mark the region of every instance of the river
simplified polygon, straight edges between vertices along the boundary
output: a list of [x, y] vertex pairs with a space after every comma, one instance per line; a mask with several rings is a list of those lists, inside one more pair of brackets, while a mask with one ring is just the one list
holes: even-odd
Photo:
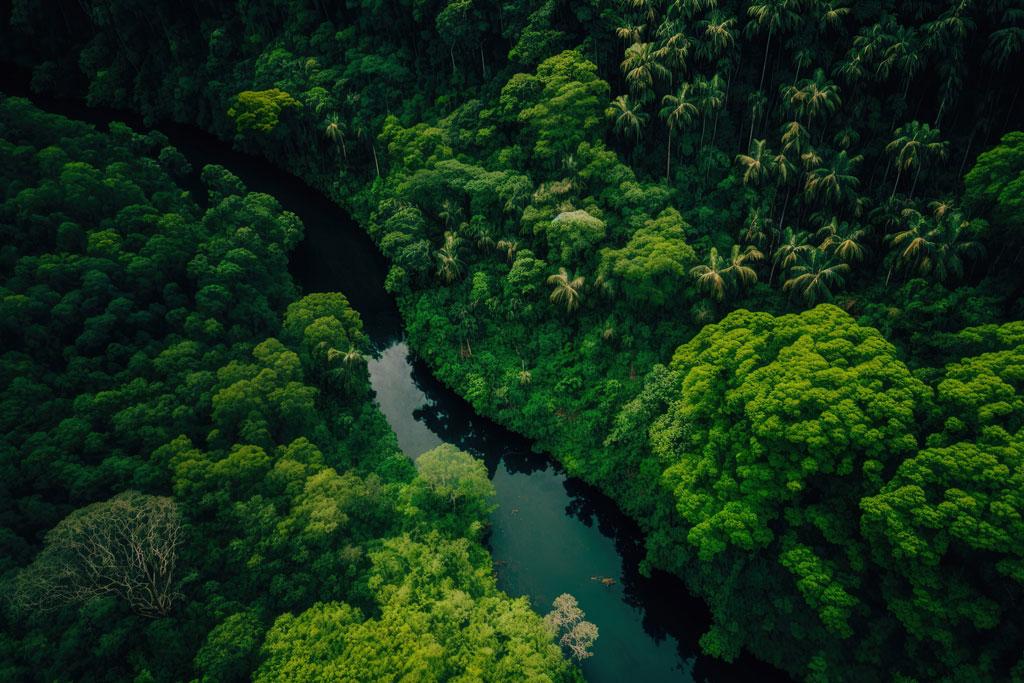
[[[383, 288], [386, 262], [368, 236], [342, 209], [318, 192], [264, 160], [239, 153], [217, 139], [194, 128], [170, 123], [158, 126], [199, 171], [204, 164], [217, 163], [239, 176], [251, 190], [272, 194], [305, 224], [305, 239], [291, 256], [290, 271], [304, 292], [342, 291], [361, 315], [373, 347], [368, 369], [378, 404], [397, 436], [400, 447], [411, 459], [440, 443], [451, 443], [485, 461], [496, 490], [499, 507], [492, 516], [489, 542], [500, 587], [512, 596], [527, 595], [535, 609], [544, 614], [557, 594], [570, 592], [601, 632], [592, 657], [581, 664], [587, 680], [597, 683], [684, 681], [786, 680], [779, 672], [745, 655], [732, 665], [700, 654], [697, 640], [709, 625], [709, 613], [703, 602], [689, 595], [680, 579], [659, 571], [646, 578], [637, 571], [643, 555], [641, 531], [605, 495], [578, 479], [566, 476], [558, 464], [546, 456], [532, 452], [528, 441], [473, 413], [469, 405], [435, 379], [406, 345], [396, 304]], [[134, 115], [85, 107], [75, 102], [32, 97], [40, 107], [102, 126], [111, 120], [123, 120], [139, 130], [144, 128]], [[25, 92], [7, 83], [8, 92]]]

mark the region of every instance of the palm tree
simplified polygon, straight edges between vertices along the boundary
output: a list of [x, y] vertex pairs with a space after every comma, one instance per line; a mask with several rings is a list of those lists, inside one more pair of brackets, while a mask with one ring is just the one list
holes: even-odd
[[754, 140], [748, 154], [738, 154], [736, 160], [743, 168], [743, 185], [753, 184], [758, 185], [768, 176], [771, 153], [764, 139]]
[[885, 46], [889, 43], [896, 23], [895, 18], [890, 14], [884, 14], [881, 21], [865, 29], [861, 29], [854, 39], [851, 54], [855, 54], [863, 64], [875, 62], [876, 58], [880, 59]]
[[681, 12], [683, 16], [690, 18], [696, 15], [706, 9], [712, 9], [718, 4], [718, 0], [677, 0], [673, 4], [673, 8]]
[[716, 248], [711, 247], [707, 262], [691, 268], [691, 274], [696, 280], [698, 289], [708, 294], [716, 301], [722, 301], [727, 287], [726, 271], [729, 266], [720, 256]]
[[655, 4], [658, 0], [626, 0], [625, 4], [627, 4], [636, 10], [640, 11], [645, 17], [648, 22], [653, 21], [656, 15], [655, 10]]
[[778, 30], [784, 30], [797, 24], [799, 20], [799, 16], [794, 10], [797, 4], [796, 0], [757, 0], [747, 8], [748, 15], [751, 19], [747, 27], [749, 33], [760, 32], [767, 27], [768, 31], [766, 41], [761, 74], [758, 90], [763, 90], [764, 80], [772, 37], [774, 32]]
[[709, 109], [715, 113], [714, 124], [711, 141], [714, 146], [717, 136], [718, 122], [723, 108], [727, 99], [727, 89], [728, 85], [720, 75], [716, 73], [709, 82], [709, 87], [706, 96], [705, 102]]
[[786, 86], [783, 90], [783, 95], [790, 107], [794, 110], [802, 121], [808, 121], [824, 112], [834, 113], [842, 103], [837, 86], [826, 78], [823, 70], [819, 68], [815, 70], [811, 78], [804, 79], [796, 85]]
[[801, 71], [812, 64], [816, 55], [814, 49], [809, 46], [796, 50], [793, 56], [793, 62], [796, 67], [794, 78], [793, 85], [797, 85]]
[[581, 300], [581, 291], [586, 279], [581, 276], [570, 278], [565, 268], [560, 266], [559, 272], [548, 277], [546, 283], [555, 287], [550, 296], [551, 303], [564, 304], [567, 312], [572, 312], [578, 308]]
[[634, 144], [638, 142], [648, 119], [648, 115], [642, 111], [640, 103], [630, 101], [629, 95], [620, 95], [614, 99], [606, 110], [606, 115], [614, 121], [614, 129], [618, 134], [633, 138]]
[[856, 130], [850, 126], [846, 126], [835, 133], [833, 138], [833, 142], [838, 149], [846, 150], [860, 141], [860, 135]]
[[771, 221], [762, 215], [762, 211], [756, 208], [751, 208], [744, 223], [744, 227], [740, 234], [741, 241], [759, 245], [763, 245], [767, 240], [767, 234], [770, 230]]
[[496, 248], [500, 250], [505, 251], [507, 260], [511, 262], [514, 260], [519, 246], [517, 241], [511, 238], [508, 238], [497, 241]]
[[344, 125], [340, 120], [336, 113], [330, 115], [325, 126], [324, 133], [327, 138], [336, 144], [340, 144], [344, 157], [347, 163], [347, 148], [345, 140], [345, 130]]
[[621, 39], [631, 44], [640, 42], [646, 26], [642, 24], [635, 25], [625, 25], [621, 26], [616, 29], [616, 35]]
[[354, 346], [352, 346], [342, 355], [342, 360], [345, 364], [350, 365], [357, 363], [365, 358], [360, 351]]
[[887, 79], [893, 72], [902, 75], [904, 84], [903, 95], [905, 99], [913, 76], [922, 68], [922, 58], [916, 31], [912, 28], [896, 24], [890, 36], [889, 43], [883, 52], [877, 70], [880, 76]]
[[770, 161], [770, 167], [779, 180], [786, 184], [789, 182], [790, 178], [796, 174], [797, 168], [785, 153], [780, 153], [773, 156]]
[[932, 242], [932, 265], [931, 270], [937, 281], [944, 281], [951, 276], [959, 279], [963, 274], [963, 261], [965, 257], [981, 255], [984, 251], [984, 246], [972, 238], [974, 234], [971, 223], [958, 210], [932, 216], [935, 226], [930, 235]]
[[807, 150], [800, 155], [800, 159], [806, 171], [810, 172], [822, 166], [823, 159], [819, 152], [811, 146]]
[[887, 238], [897, 250], [896, 260], [911, 270], [921, 275], [933, 275], [937, 281], [945, 281], [950, 275], [961, 277], [963, 272], [963, 257], [981, 251], [980, 245], [971, 238], [969, 221], [964, 218], [961, 212], [947, 210], [929, 217], [913, 209], [907, 209], [902, 213], [905, 221], [903, 229]]
[[440, 211], [438, 213], [439, 217], [443, 220], [446, 227], [450, 228], [455, 224], [461, 222], [463, 213], [462, 207], [458, 202], [454, 201], [450, 198], [446, 198], [442, 200]]
[[[785, 224], [785, 217], [792, 189], [790, 179], [796, 176], [797, 171], [797, 167], [790, 159], [785, 149], [771, 158], [770, 164], [775, 175], [778, 179], [786, 188], [786, 193], [778, 223], [780, 226]], [[786, 144], [786, 136], [783, 136], [783, 143]]]
[[529, 385], [532, 381], [532, 373], [526, 368], [525, 364], [525, 360], [521, 360], [522, 365], [521, 369], [518, 374], [519, 383], [524, 386]]
[[989, 45], [984, 56], [997, 68], [1002, 69], [1007, 66], [1015, 56], [1024, 51], [1024, 28], [1013, 26], [1009, 26], [993, 32], [989, 35]]
[[926, 46], [939, 53], [942, 57], [938, 64], [938, 70], [942, 79], [941, 89], [942, 97], [934, 123], [938, 127], [948, 103], [956, 97], [963, 84], [964, 74], [964, 42], [977, 26], [971, 14], [971, 4], [965, 0], [956, 1], [936, 19], [925, 24], [923, 28], [927, 35]]
[[625, 58], [621, 64], [621, 68], [625, 75], [625, 80], [634, 94], [642, 101], [646, 100], [648, 92], [653, 86], [655, 79], [666, 78], [670, 72], [660, 61], [653, 44], [649, 42], [631, 44], [625, 51]]
[[703, 29], [705, 42], [701, 45], [699, 52], [709, 61], [713, 60], [716, 56], [735, 46], [735, 37], [733, 32], [736, 22], [736, 17], [727, 16], [716, 10], [711, 13], [708, 17], [698, 23], [698, 27]]
[[814, 249], [809, 242], [809, 234], [803, 231], [795, 231], [790, 227], [786, 227], [783, 233], [781, 242], [774, 252], [772, 270], [770, 274], [769, 283], [772, 281], [775, 268], [779, 267], [782, 273], [787, 272], [797, 261], [802, 255]]
[[943, 199], [941, 200], [934, 200], [928, 204], [929, 209], [931, 210], [935, 218], [939, 219], [945, 216], [946, 214], [956, 210], [956, 207], [950, 199]]
[[700, 148], [703, 148], [707, 117], [709, 113], [718, 111], [724, 103], [723, 79], [716, 73], [709, 81], [698, 74], [693, 83], [693, 87], [696, 92], [696, 103], [702, 117], [702, 125], [700, 143]]
[[763, 260], [764, 254], [751, 244], [741, 249], [738, 244], [734, 244], [731, 249], [729, 265], [723, 272], [729, 275], [740, 287], [752, 285], [757, 282], [757, 271], [746, 264]]
[[782, 130], [781, 140], [783, 152], [788, 153], [793, 152], [797, 157], [801, 154], [803, 150], [809, 143], [809, 135], [806, 128], [798, 121], [791, 121], [783, 125]]
[[864, 57], [859, 53], [852, 49], [848, 57], [837, 62], [835, 72], [843, 76], [849, 85], [855, 85], [864, 79], [866, 73]]
[[460, 277], [464, 270], [462, 262], [458, 255], [459, 242], [459, 238], [450, 232], [445, 232], [444, 239], [444, 246], [438, 251], [436, 255], [438, 262], [438, 274], [445, 282], [450, 284], [459, 277]]
[[859, 185], [859, 180], [854, 173], [854, 168], [863, 158], [859, 155], [850, 158], [844, 149], [834, 156], [829, 165], [816, 168], [809, 173], [805, 185], [805, 190], [809, 196], [814, 197], [822, 195], [826, 201], [839, 202], [848, 196]]
[[764, 93], [758, 90], [751, 92], [748, 96], [747, 100], [750, 105], [751, 125], [748, 137], [748, 147], [752, 143], [755, 125], [757, 121], [766, 114], [769, 100]]
[[829, 28], [834, 30], [841, 27], [843, 18], [850, 13], [850, 8], [844, 5], [838, 0], [828, 0], [822, 4], [822, 13], [821, 15], [822, 23]]
[[657, 30], [657, 35], [662, 41], [655, 53], [656, 57], [666, 66], [678, 72], [683, 73], [687, 70], [689, 56], [692, 45], [690, 38], [686, 34], [683, 22], [671, 19], [662, 23]]
[[[344, 352], [332, 347], [327, 350], [327, 360], [332, 363], [336, 360], [340, 359], [345, 365], [351, 365], [356, 363], [364, 358], [361, 352], [354, 346], [350, 346], [348, 350]], [[322, 346], [327, 342], [321, 342]]]
[[940, 131], [917, 121], [912, 121], [897, 129], [895, 138], [884, 149], [893, 156], [898, 170], [891, 197], [895, 196], [902, 173], [914, 167], [915, 177], [910, 196], [912, 196], [921, 169], [926, 159], [931, 158], [941, 159], [945, 157], [948, 146], [948, 142], [940, 141]]
[[495, 246], [492, 228], [488, 225], [482, 223], [476, 226], [476, 245], [481, 251], [485, 251]]
[[835, 216], [830, 221], [818, 231], [818, 237], [823, 238], [819, 248], [830, 253], [844, 262], [849, 263], [862, 260], [865, 254], [865, 249], [862, 242], [867, 232], [856, 224], [852, 225], [845, 221], [840, 222]]
[[675, 129], [690, 125], [698, 112], [690, 85], [683, 83], [675, 95], [665, 95], [662, 100], [663, 106], [660, 112], [661, 117], [665, 119], [669, 133], [667, 149], [666, 170], [666, 181], [670, 176], [670, 170], [672, 134]]
[[843, 286], [842, 274], [850, 269], [846, 263], [837, 263], [828, 254], [823, 251], [815, 249], [803, 255], [791, 269], [792, 277], [784, 283], [783, 290], [798, 293], [808, 305], [813, 305], [817, 302], [823, 300], [827, 301], [832, 299], [832, 288]]
[[368, 142], [370, 146], [375, 164], [375, 168], [377, 177], [381, 175], [379, 162], [375, 145], [375, 139], [371, 132], [370, 128], [366, 124], [358, 121], [355, 126], [354, 132], [358, 138], [361, 138]]

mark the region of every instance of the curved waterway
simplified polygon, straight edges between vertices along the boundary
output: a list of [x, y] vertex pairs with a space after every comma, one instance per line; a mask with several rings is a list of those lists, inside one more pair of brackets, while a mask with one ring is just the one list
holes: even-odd
[[[378, 404], [397, 436], [401, 449], [412, 459], [440, 443], [451, 443], [485, 461], [497, 493], [499, 506], [491, 519], [490, 546], [500, 587], [512, 596], [526, 595], [536, 610], [543, 614], [557, 595], [569, 591], [601, 631], [592, 657], [581, 664], [587, 680], [599, 683], [682, 681], [786, 680], [777, 671], [746, 656], [731, 665], [700, 654], [697, 641], [710, 622], [705, 604], [688, 594], [680, 579], [661, 572], [643, 578], [637, 570], [643, 555], [641, 531], [606, 496], [580, 480], [569, 476], [549, 457], [531, 452], [530, 442], [475, 414], [465, 402], [439, 382], [405, 344], [401, 321], [393, 299], [383, 290], [386, 262], [367, 235], [341, 208], [302, 182], [265, 161], [236, 152], [214, 137], [187, 126], [162, 123], [159, 127], [199, 171], [204, 164], [219, 163], [241, 178], [251, 190], [271, 194], [305, 224], [305, 239], [291, 256], [290, 270], [304, 292], [342, 291], [361, 315], [374, 350], [368, 368]], [[134, 115], [86, 108], [74, 102], [33, 97], [40, 107], [102, 126], [112, 120], [124, 120], [138, 130], [146, 129]]]

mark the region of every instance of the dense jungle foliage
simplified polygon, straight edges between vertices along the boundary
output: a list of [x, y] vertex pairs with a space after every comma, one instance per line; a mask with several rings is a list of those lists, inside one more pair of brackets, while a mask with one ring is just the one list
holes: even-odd
[[302, 224], [268, 195], [252, 193], [222, 167], [206, 166], [199, 176], [160, 133], [141, 135], [117, 123], [108, 132], [39, 111], [20, 98], [0, 98], [0, 340], [0, 434], [0, 585], [6, 598], [0, 622], [0, 678], [6, 681], [361, 680], [407, 676], [407, 680], [575, 680], [579, 676], [525, 598], [511, 599], [496, 589], [489, 555], [479, 542], [494, 494], [483, 464], [461, 451], [422, 455], [418, 469], [402, 454], [369, 389], [361, 322], [342, 294], [318, 293], [299, 298], [287, 270], [287, 252], [302, 238]]
[[136, 1], [18, 2], [5, 20], [4, 58], [33, 67], [33, 88], [201, 126], [290, 169], [346, 206], [375, 238], [392, 265], [386, 284], [399, 298], [411, 343], [474, 408], [537, 440], [570, 470], [611, 494], [645, 528], [649, 564], [677, 572], [711, 607], [715, 623], [701, 641], [706, 651], [730, 659], [744, 648], [801, 678], [813, 680], [985, 680], [1024, 676], [1024, 519], [1024, 345], [1024, 135], [1021, 131], [1024, 7], [1020, 0], [574, 0], [390, 0], [145, 3]]

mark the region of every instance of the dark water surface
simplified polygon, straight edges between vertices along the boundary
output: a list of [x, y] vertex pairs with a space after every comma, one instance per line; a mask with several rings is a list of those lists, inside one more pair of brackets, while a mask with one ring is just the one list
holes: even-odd
[[[493, 514], [490, 542], [500, 587], [513, 596], [527, 595], [538, 612], [546, 612], [552, 600], [560, 593], [571, 592], [600, 631], [593, 657], [582, 664], [587, 680], [602, 683], [674, 681], [785, 680], [778, 672], [746, 656], [731, 666], [700, 654], [697, 640], [708, 626], [709, 616], [705, 604], [689, 595], [680, 580], [663, 572], [646, 579], [637, 572], [643, 549], [639, 529], [604, 495], [578, 479], [568, 477], [549, 457], [532, 453], [528, 441], [475, 414], [466, 403], [436, 380], [407, 347], [394, 301], [382, 288], [387, 264], [367, 235], [342, 209], [294, 177], [262, 160], [233, 151], [228, 145], [191, 127], [160, 123], [160, 128], [199, 171], [207, 163], [219, 163], [240, 177], [251, 190], [271, 194], [305, 223], [306, 238], [291, 256], [290, 270], [304, 292], [342, 291], [362, 317], [375, 351], [369, 362], [370, 377], [380, 407], [397, 436], [401, 449], [412, 458], [441, 443], [452, 443], [484, 460], [494, 482], [500, 508]], [[40, 107], [103, 126], [111, 120], [124, 120], [137, 129], [145, 129], [136, 116], [85, 107], [73, 102], [33, 97]], [[610, 578], [615, 584], [605, 586], [599, 579]]]

